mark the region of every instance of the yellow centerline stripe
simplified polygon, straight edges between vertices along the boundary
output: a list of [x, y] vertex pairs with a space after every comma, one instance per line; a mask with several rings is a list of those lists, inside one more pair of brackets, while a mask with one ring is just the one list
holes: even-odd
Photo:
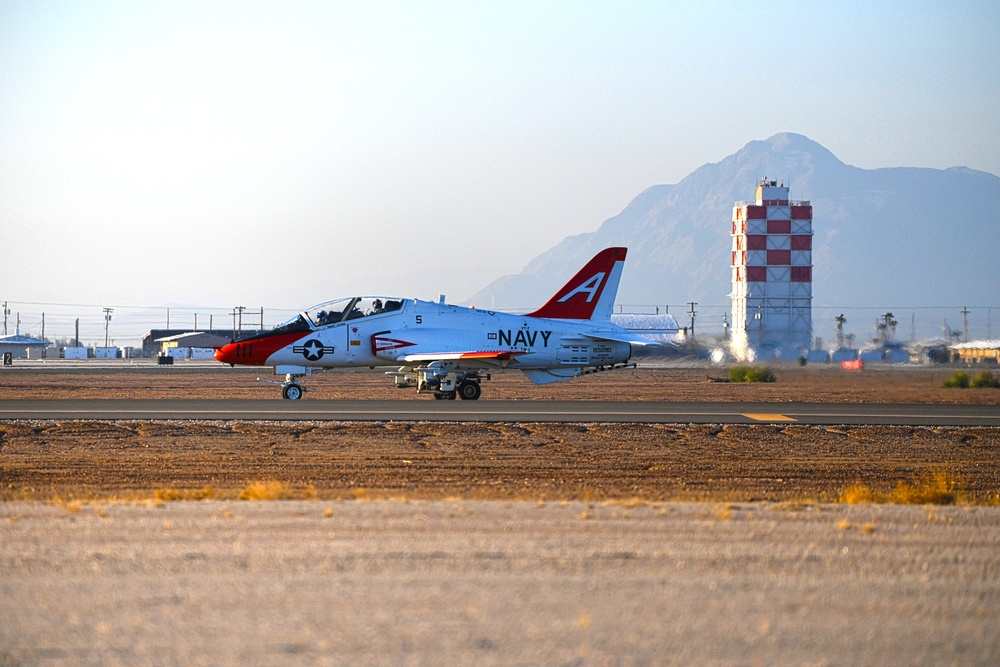
[[744, 413], [743, 416], [757, 421], [763, 421], [772, 422], [776, 421], [789, 422], [794, 422], [798, 420], [781, 414], [755, 413]]

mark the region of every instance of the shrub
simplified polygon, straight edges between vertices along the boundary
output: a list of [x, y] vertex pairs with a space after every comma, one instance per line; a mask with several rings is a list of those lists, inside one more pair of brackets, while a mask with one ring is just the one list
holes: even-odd
[[956, 371], [952, 377], [944, 382], [943, 386], [947, 388], [1000, 388], [1000, 378], [996, 378], [990, 373], [986, 371], [982, 371], [972, 380], [966, 371]]
[[942, 385], [946, 388], [969, 388], [970, 384], [970, 379], [968, 373], [961, 371], [956, 371], [951, 379], [946, 380]]
[[731, 382], [775, 382], [776, 378], [774, 374], [770, 369], [746, 366], [737, 366], [730, 369], [729, 376]]
[[974, 388], [1000, 388], [1000, 378], [996, 378], [990, 373], [986, 371], [982, 371], [972, 380], [971, 385]]

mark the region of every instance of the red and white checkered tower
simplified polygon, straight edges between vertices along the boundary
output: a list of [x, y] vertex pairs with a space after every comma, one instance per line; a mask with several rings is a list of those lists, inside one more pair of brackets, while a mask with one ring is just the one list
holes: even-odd
[[808, 201], [789, 201], [788, 187], [765, 178], [756, 186], [756, 203], [738, 202], [734, 205], [732, 221], [732, 330], [731, 351], [738, 360], [745, 361], [773, 357], [796, 358], [809, 351], [812, 340], [812, 207]]

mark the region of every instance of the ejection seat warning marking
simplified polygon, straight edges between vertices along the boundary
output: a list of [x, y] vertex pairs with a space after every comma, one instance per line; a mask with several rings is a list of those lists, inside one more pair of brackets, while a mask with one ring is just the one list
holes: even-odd
[[756, 421], [769, 422], [793, 422], [797, 421], [796, 419], [780, 414], [756, 413], [744, 413], [743, 416]]

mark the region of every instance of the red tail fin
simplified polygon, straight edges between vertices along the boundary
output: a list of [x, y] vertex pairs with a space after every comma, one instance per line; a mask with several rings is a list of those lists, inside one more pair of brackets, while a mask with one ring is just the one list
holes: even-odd
[[542, 307], [528, 315], [534, 317], [569, 319], [584, 319], [609, 320], [611, 315], [627, 251], [625, 247], [611, 247], [603, 250], [594, 257]]

